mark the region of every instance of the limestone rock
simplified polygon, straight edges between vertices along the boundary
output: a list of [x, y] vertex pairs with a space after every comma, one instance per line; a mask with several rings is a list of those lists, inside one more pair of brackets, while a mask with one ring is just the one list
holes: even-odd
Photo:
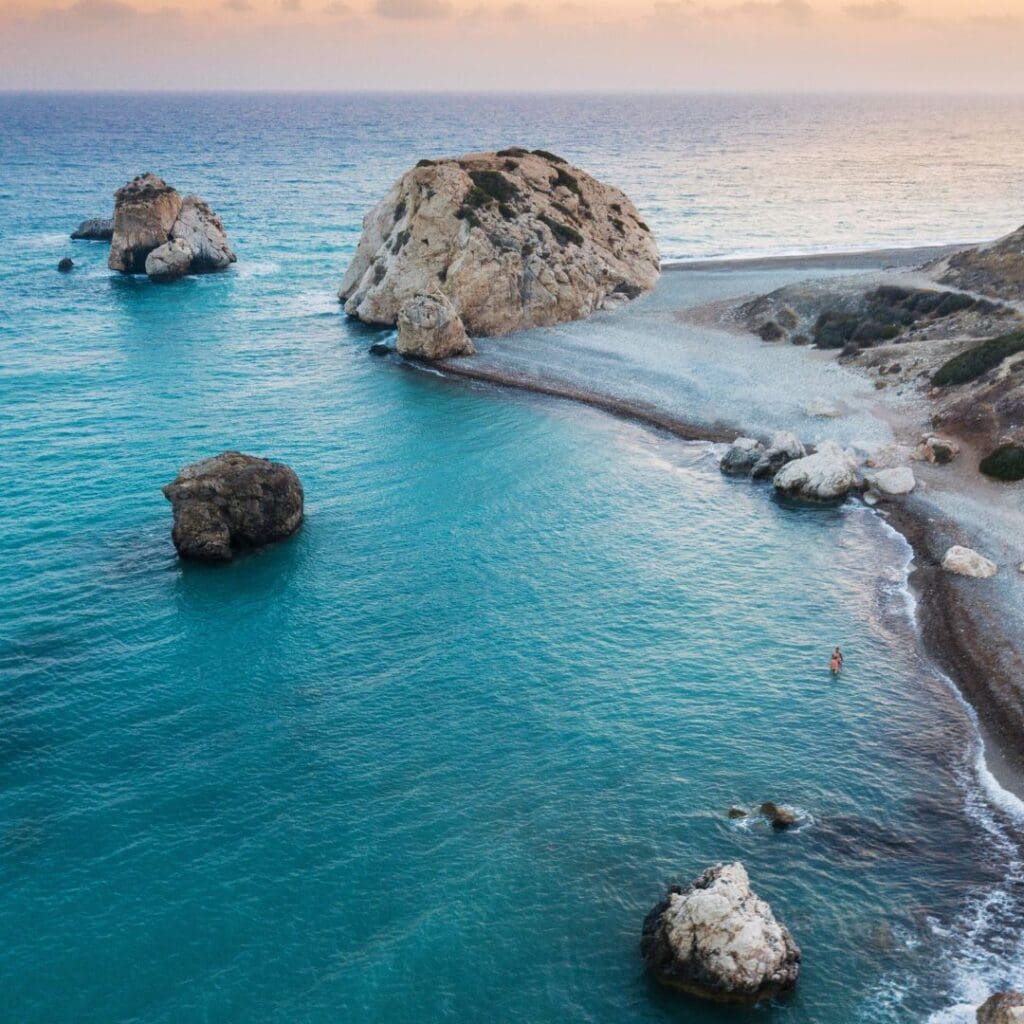
[[664, 900], [651, 910], [644, 922], [640, 949], [654, 977], [663, 985], [705, 998], [725, 1002], [754, 1003], [780, 995], [794, 988], [799, 975], [801, 954], [787, 929], [777, 921], [769, 905], [752, 892], [745, 867], [738, 862], [709, 868], [687, 888], [673, 887]]
[[942, 567], [945, 571], [960, 575], [977, 578], [988, 578], [996, 575], [998, 570], [996, 564], [972, 549], [957, 544], [948, 549], [942, 561]]
[[302, 486], [296, 474], [286, 465], [232, 451], [226, 452], [183, 468], [174, 481], [163, 488], [163, 493], [172, 504], [174, 521], [171, 537], [181, 558], [212, 562], [229, 562], [238, 550], [262, 546], [292, 535], [302, 522], [304, 497]]
[[917, 484], [912, 470], [906, 466], [881, 469], [870, 477], [870, 482], [873, 488], [883, 496], [901, 496], [911, 493]]
[[149, 172], [137, 177], [116, 191], [111, 246], [108, 262], [110, 269], [129, 274], [144, 273], [146, 257], [154, 250], [169, 240], [171, 230], [181, 208], [182, 200], [178, 193], [162, 179]]
[[749, 475], [764, 454], [765, 448], [762, 443], [753, 438], [745, 437], [738, 437], [732, 443], [720, 461], [720, 469], [722, 473], [729, 475]]
[[398, 331], [397, 350], [402, 356], [431, 360], [476, 354], [476, 350], [466, 333], [462, 322], [449, 301], [442, 295], [416, 295], [403, 306], [398, 319]]
[[778, 432], [773, 435], [765, 452], [752, 469], [752, 477], [759, 480], [773, 478], [783, 466], [806, 455], [806, 449], [796, 436], [790, 432]]
[[110, 241], [113, 235], [113, 221], [109, 218], [91, 218], [81, 222], [76, 230], [71, 233], [70, 238], [76, 240], [87, 240]]
[[184, 241], [191, 252], [191, 273], [215, 272], [224, 269], [236, 261], [237, 257], [230, 247], [221, 221], [208, 204], [195, 195], [186, 195], [182, 201], [180, 212], [171, 230], [171, 239]]
[[[187, 273], [206, 273], [224, 269], [237, 259], [229, 245], [221, 221], [204, 201], [193, 195], [182, 198], [174, 188], [155, 175], [148, 173], [134, 179], [116, 192], [111, 247], [108, 264], [111, 269], [130, 274], [148, 273], [148, 259], [155, 250], [162, 250], [152, 264], [157, 271], [157, 279], [169, 280]], [[184, 251], [189, 254], [189, 263], [185, 270], [181, 270]]]
[[59, 272], [64, 273], [70, 272], [75, 267], [72, 259], [68, 257], [63, 257], [58, 263], [57, 268]]
[[941, 465], [950, 463], [960, 452], [959, 445], [953, 440], [933, 435], [926, 435], [916, 450], [915, 455], [919, 460]]
[[1024, 993], [1014, 992], [1001, 992], [991, 995], [976, 1011], [976, 1024], [1024, 1024]]
[[819, 418], [841, 418], [844, 414], [843, 409], [836, 404], [819, 399], [813, 401], [808, 404], [805, 410], [808, 416]]
[[552, 154], [513, 149], [424, 162], [404, 175], [364, 219], [362, 239], [338, 289], [347, 313], [369, 323], [394, 326], [405, 303], [417, 295], [441, 293], [448, 299], [470, 335], [477, 336], [501, 335], [532, 327], [557, 324], [582, 317], [622, 299], [629, 300], [653, 288], [660, 272], [656, 242], [629, 199], [619, 190], [602, 183]]
[[168, 282], [181, 278], [189, 273], [192, 265], [192, 253], [188, 245], [179, 238], [162, 245], [150, 252], [145, 261], [145, 272], [153, 281]]
[[815, 453], [790, 462], [777, 473], [773, 481], [775, 488], [781, 493], [806, 500], [825, 501], [841, 498], [857, 485], [857, 468], [855, 459], [835, 441], [824, 441]]

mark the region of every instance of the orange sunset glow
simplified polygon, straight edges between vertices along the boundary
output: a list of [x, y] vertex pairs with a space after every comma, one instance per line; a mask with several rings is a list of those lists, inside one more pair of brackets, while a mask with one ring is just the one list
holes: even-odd
[[651, 0], [537, 3], [525, 0], [95, 0], [26, 0], [0, 9], [0, 89], [84, 89], [611, 90], [1020, 92], [1024, 87], [1024, 13], [1019, 0]]

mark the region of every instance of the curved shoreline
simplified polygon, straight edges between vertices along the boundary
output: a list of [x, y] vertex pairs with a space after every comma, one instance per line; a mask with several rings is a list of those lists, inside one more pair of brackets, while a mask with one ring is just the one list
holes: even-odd
[[[952, 538], [961, 532], [955, 523], [913, 498], [887, 503], [880, 511], [891, 526], [909, 543], [914, 557], [907, 581], [917, 600], [917, 623], [927, 655], [950, 680], [974, 714], [984, 750], [983, 764], [999, 785], [1024, 800], [1024, 706], [1017, 697], [1013, 677], [1024, 678], [1024, 659], [999, 628], [997, 606], [968, 592], [970, 583], [941, 570], [941, 559]], [[584, 404], [610, 414], [670, 434], [682, 440], [729, 443], [742, 432], [740, 428], [720, 423], [707, 427], [683, 420], [651, 406], [533, 377], [474, 367], [470, 362], [436, 364], [442, 375]]]

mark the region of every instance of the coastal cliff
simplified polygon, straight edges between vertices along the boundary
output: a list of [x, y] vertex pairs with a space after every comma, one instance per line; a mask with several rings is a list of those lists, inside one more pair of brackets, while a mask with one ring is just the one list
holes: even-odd
[[362, 238], [337, 293], [349, 315], [372, 324], [395, 326], [405, 305], [421, 294], [447, 299], [469, 336], [491, 336], [583, 318], [597, 309], [624, 303], [653, 288], [660, 272], [657, 244], [632, 203], [620, 190], [605, 184], [553, 154], [514, 148], [451, 159], [423, 160], [399, 179], [364, 220]]

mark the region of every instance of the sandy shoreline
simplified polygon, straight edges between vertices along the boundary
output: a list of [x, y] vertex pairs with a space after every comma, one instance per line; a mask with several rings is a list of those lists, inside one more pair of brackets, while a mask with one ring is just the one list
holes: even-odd
[[[1024, 681], [1019, 610], [1011, 605], [1015, 580], [1009, 582], [1010, 592], [987, 581], [952, 576], [940, 568], [942, 556], [951, 543], [972, 544], [981, 530], [971, 516], [950, 514], [949, 504], [934, 499], [972, 486], [965, 473], [934, 473], [935, 467], [921, 467], [926, 484], [906, 500], [886, 502], [880, 512], [907, 540], [915, 553], [909, 582], [918, 600], [918, 620], [928, 655], [949, 676], [977, 715], [989, 770], [1003, 787], [1024, 798], [1024, 701], [1019, 681]], [[734, 395], [722, 400], [716, 416], [687, 417], [659, 402], [614, 393], [614, 389], [561, 379], [538, 366], [531, 371], [516, 365], [496, 365], [496, 360], [463, 359], [440, 365], [446, 375], [583, 403], [687, 440], [727, 442], [742, 433], [764, 434], [764, 423], [745, 422]], [[723, 275], [768, 271], [855, 273], [886, 267], [910, 268], [959, 247], [941, 246], [874, 252], [698, 262], [665, 266], [669, 272]], [[1000, 576], [1016, 574], [1016, 565], [1001, 563]], [[816, 359], [822, 354], [800, 349], [804, 358]], [[891, 407], [874, 412], [878, 417], [894, 413]]]

